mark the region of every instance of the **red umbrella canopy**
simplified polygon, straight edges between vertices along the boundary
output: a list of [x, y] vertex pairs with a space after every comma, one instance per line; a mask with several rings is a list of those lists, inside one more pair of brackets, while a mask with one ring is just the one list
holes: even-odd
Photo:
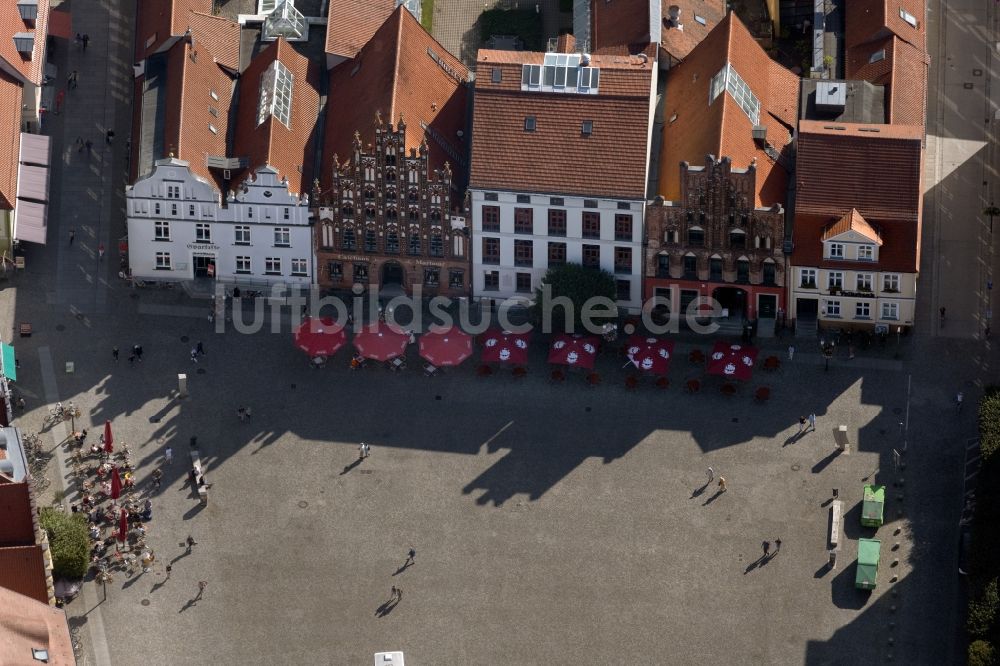
[[110, 420], [106, 420], [104, 427], [104, 451], [108, 453], [113, 453], [113, 438], [112, 433], [111, 424]]
[[375, 324], [367, 325], [355, 336], [353, 343], [362, 357], [379, 361], [385, 361], [395, 358], [404, 354], [406, 347], [409, 342], [409, 333], [383, 322], [379, 322]]
[[455, 327], [440, 329], [434, 329], [420, 336], [419, 343], [419, 350], [420, 356], [435, 366], [457, 366], [472, 355], [472, 340], [471, 336]]
[[343, 326], [329, 317], [317, 318], [307, 317], [294, 332], [294, 341], [297, 347], [311, 356], [333, 356], [346, 342], [346, 333]]
[[517, 333], [496, 330], [484, 333], [482, 359], [483, 363], [508, 363], [518, 365], [523, 365], [527, 363], [528, 342], [530, 338], [530, 333]]
[[122, 484], [119, 472], [118, 467], [113, 465], [111, 475], [111, 495], [112, 499], [117, 500], [120, 496], [122, 488]]
[[590, 369], [594, 367], [599, 342], [596, 336], [574, 336], [567, 334], [559, 334], [553, 339], [548, 357], [548, 363]]
[[128, 515], [126, 510], [122, 508], [119, 519], [119, 527], [117, 535], [117, 539], [121, 542], [125, 542], [127, 540], [128, 526]]
[[674, 341], [638, 335], [634, 335], [629, 337], [626, 343], [626, 355], [635, 367], [645, 372], [658, 375], [666, 375], [669, 370], [674, 347]]
[[709, 361], [708, 374], [730, 377], [745, 381], [751, 378], [755, 361], [759, 351], [755, 347], [732, 343], [718, 342], [714, 345]]

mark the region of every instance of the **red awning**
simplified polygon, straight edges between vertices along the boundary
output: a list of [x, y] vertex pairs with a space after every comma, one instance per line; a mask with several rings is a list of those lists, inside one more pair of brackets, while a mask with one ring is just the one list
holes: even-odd
[[483, 351], [481, 356], [483, 363], [508, 363], [518, 365], [525, 365], [527, 361], [528, 342], [530, 338], [530, 333], [515, 333], [508, 331], [493, 330], [483, 334]]
[[709, 374], [735, 378], [741, 380], [749, 380], [752, 376], [754, 364], [759, 351], [757, 348], [734, 343], [716, 342], [713, 348], [709, 361], [708, 370]]
[[594, 367], [599, 342], [596, 336], [575, 336], [567, 334], [559, 334], [554, 337], [548, 357], [548, 363], [590, 369]]
[[669, 372], [671, 358], [673, 354], [674, 344], [672, 340], [660, 339], [651, 336], [631, 335], [626, 342], [626, 355], [635, 367], [650, 374], [665, 375]]
[[410, 337], [409, 333], [383, 322], [366, 325], [354, 338], [353, 343], [362, 357], [379, 361], [386, 361], [404, 355]]
[[343, 326], [329, 317], [319, 318], [306, 318], [295, 331], [294, 340], [297, 347], [312, 357], [323, 356], [333, 356], [346, 342], [346, 333]]
[[472, 355], [472, 337], [454, 326], [444, 329], [432, 330], [420, 336], [419, 343], [419, 350], [420, 356], [435, 366], [457, 366]]

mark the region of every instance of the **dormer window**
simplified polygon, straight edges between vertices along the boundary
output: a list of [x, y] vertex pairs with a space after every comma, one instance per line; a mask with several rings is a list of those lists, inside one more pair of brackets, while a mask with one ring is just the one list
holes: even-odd
[[527, 132], [534, 132], [536, 129], [536, 118], [533, 116], [526, 116], [524, 120], [524, 130]]
[[844, 259], [844, 243], [830, 243], [828, 248], [829, 250], [828, 254], [828, 258], [833, 259]]
[[859, 261], [874, 261], [874, 246], [870, 245], [858, 245], [857, 257]]
[[901, 7], [899, 9], [899, 17], [914, 28], [918, 28], [918, 22], [915, 16], [911, 14]]
[[34, 33], [22, 32], [18, 32], [13, 35], [13, 38], [17, 51], [23, 54], [27, 54], [29, 58], [33, 51], [34, 43]]
[[38, 4], [37, 0], [18, 0], [17, 6], [21, 19], [25, 22], [33, 22], [37, 19], [38, 9]]

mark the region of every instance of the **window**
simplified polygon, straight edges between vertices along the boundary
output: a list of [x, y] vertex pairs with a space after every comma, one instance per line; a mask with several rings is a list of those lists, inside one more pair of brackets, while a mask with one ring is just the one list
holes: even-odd
[[218, 128], [212, 124], [208, 122], [208, 128], [210, 132], [214, 134], [218, 134]]
[[[487, 192], [483, 194], [486, 201], [490, 201], [494, 202], [498, 201], [498, 193], [492, 192]], [[415, 195], [415, 191], [414, 192]]]
[[632, 231], [633, 223], [631, 215], [619, 214], [615, 214], [615, 239], [622, 241], [632, 241]]
[[429, 245], [429, 252], [430, 256], [437, 257], [443, 256], [443, 239], [441, 233], [437, 231], [431, 233]]
[[159, 241], [170, 241], [170, 232], [169, 223], [165, 221], [158, 221], [154, 223], [154, 240]]
[[171, 270], [172, 268], [170, 252], [155, 252], [155, 270]]
[[745, 249], [746, 245], [746, 234], [741, 230], [730, 230], [729, 237], [730, 247], [734, 249]]
[[196, 237], [196, 241], [203, 242], [211, 242], [211, 229], [209, 224], [203, 223], [198, 223], [195, 225]]
[[514, 215], [514, 219], [515, 233], [524, 234], [533, 234], [533, 210], [529, 208], [515, 208]]
[[901, 6], [899, 9], [899, 17], [914, 28], [918, 28], [918, 22], [915, 16], [911, 14], [903, 8]]
[[482, 239], [482, 262], [489, 264], [499, 264], [500, 258], [500, 239], [487, 237]]
[[269, 257], [265, 259], [265, 275], [281, 275], [281, 258]]
[[582, 265], [586, 267], [596, 268], [600, 268], [600, 246], [596, 245], [582, 245]]
[[491, 291], [495, 291], [499, 289], [499, 271], [486, 271], [484, 274], [484, 290]]
[[274, 245], [280, 247], [290, 247], [290, 229], [286, 227], [276, 227], [274, 230]]
[[841, 304], [839, 300], [833, 300], [827, 302], [826, 308], [826, 312], [827, 316], [834, 317], [840, 317], [841, 313]]
[[899, 317], [899, 308], [898, 303], [882, 303], [881, 310], [881, 318], [886, 319], [897, 320]]
[[288, 208], [284, 208], [283, 211], [283, 219], [285, 220], [289, 220], [290, 218], [290, 209]]
[[897, 274], [883, 274], [883, 286], [882, 290], [885, 292], [900, 292], [900, 276]]
[[618, 210], [631, 210], [631, 204], [628, 202], [618, 202], [617, 205]]
[[354, 230], [346, 227], [342, 233], [341, 242], [341, 250], [355, 250], [357, 245], [356, 240], [356, 235]]
[[566, 261], [566, 243], [558, 242], [550, 242], [548, 245], [548, 263], [549, 267], [565, 265]]
[[343, 263], [332, 261], [327, 263], [327, 272], [331, 280], [335, 282], [340, 282], [343, 278]]
[[196, 214], [196, 208], [194, 204], [189, 204], [189, 208], [188, 213], [189, 217], [194, 217]]
[[565, 200], [561, 197], [550, 197], [549, 204], [554, 207], [561, 207], [565, 205]]
[[713, 78], [710, 85], [710, 93], [709, 106], [721, 94], [723, 90], [728, 91], [730, 95], [748, 117], [754, 125], [758, 124], [759, 119], [760, 103], [747, 84], [728, 61], [723, 67]]
[[367, 201], [373, 201], [376, 197], [376, 193], [374, 187], [367, 187], [364, 191], [364, 199]]
[[703, 246], [705, 238], [703, 229], [700, 227], [694, 226], [696, 227], [690, 227], [688, 231], [688, 244], [692, 246], [699, 247]]
[[519, 293], [529, 293], [532, 291], [531, 286], [531, 273], [519, 272], [516, 275], [516, 291]]
[[171, 215], [173, 216], [177, 216], [178, 214], [178, 207], [176, 203], [171, 203]]
[[386, 233], [385, 250], [386, 253], [397, 254], [399, 253], [399, 239], [397, 231], [390, 231]]
[[800, 269], [800, 287], [805, 288], [816, 288], [817, 284], [817, 273], [816, 269], [808, 268]]
[[238, 274], [251, 274], [251, 258], [248, 256], [236, 256], [236, 265], [235, 272]]
[[566, 222], [567, 218], [565, 209], [548, 209], [548, 235], [563, 237], [566, 235]]
[[632, 248], [628, 247], [614, 247], [614, 269], [615, 273], [632, 273]]
[[367, 284], [369, 279], [369, 267], [367, 263], [363, 262], [355, 262], [353, 265], [354, 272], [353, 273], [353, 282], [359, 284]]
[[776, 264], [772, 261], [764, 261], [762, 268], [762, 280], [764, 285], [770, 285], [772, 286], [776, 284]]
[[290, 129], [290, 122], [293, 76], [289, 70], [279, 61], [275, 60], [265, 71], [261, 76], [257, 120], [258, 126], [267, 120], [268, 116], [272, 115]]
[[581, 126], [581, 134], [584, 136], [588, 136], [592, 135], [593, 131], [593, 124], [594, 124], [592, 120], [583, 120]]
[[840, 243], [829, 243], [829, 258], [834, 259], [844, 259], [844, 244]]
[[515, 262], [515, 266], [528, 267], [533, 266], [533, 241], [529, 240], [514, 240]]
[[859, 273], [856, 277], [856, 287], [857, 291], [870, 292], [872, 291], [873, 277], [871, 273]]
[[253, 219], [253, 207], [248, 205], [247, 210], [247, 218], [249, 219]]
[[460, 290], [464, 289], [464, 271], [460, 269], [449, 269], [449, 287], [452, 289], [456, 289]]
[[526, 116], [524, 120], [524, 130], [527, 132], [534, 132], [536, 128], [536, 118], [533, 116]]
[[589, 239], [600, 239], [600, 214], [596, 212], [584, 211], [582, 214], [582, 237]]
[[482, 231], [500, 232], [500, 208], [497, 206], [482, 206]]
[[440, 283], [440, 269], [437, 267], [425, 267], [424, 270], [423, 284], [432, 287], [437, 287]]
[[169, 199], [179, 199], [180, 195], [181, 189], [179, 184], [166, 184], [166, 197]]
[[370, 227], [365, 230], [364, 237], [365, 252], [376, 252], [378, 248], [377, 237], [375, 229]]
[[703, 26], [707, 26], [707, 20], [703, 16], [696, 14], [694, 14], [694, 18], [695, 22], [696, 22]]
[[631, 280], [627, 279], [616, 279], [616, 300], [631, 300]]
[[670, 259], [669, 255], [661, 254], [657, 256], [656, 277], [662, 278], [666, 278], [670, 277]]
[[748, 284], [750, 280], [750, 264], [748, 259], [744, 258], [740, 258], [736, 264], [737, 271], [736, 282], [743, 284]]
[[583, 208], [598, 208], [598, 201], [591, 199], [585, 199], [583, 203]]
[[709, 261], [709, 279], [713, 281], [723, 281], [723, 260], [719, 257], [711, 257]]
[[858, 252], [857, 257], [859, 261], [874, 261], [874, 246], [868, 245], [859, 245], [858, 248]]
[[870, 306], [870, 302], [866, 301], [860, 301], [855, 303], [855, 318], [862, 318], [866, 319], [870, 318], [870, 314], [871, 310]]
[[492, 83], [498, 83], [502, 82], [502, 68], [498, 67], [493, 67], [491, 73], [491, 77]]
[[841, 289], [843, 286], [843, 272], [837, 271], [830, 271], [828, 274], [828, 289]]
[[410, 255], [417, 255], [421, 254], [422, 250], [421, 238], [418, 231], [414, 231], [409, 234], [408, 251]]
[[154, 214], [156, 215], [160, 215], [161, 213], [161, 207], [159, 202], [155, 202], [154, 205]]
[[868, 63], [871, 64], [884, 60], [886, 56], [886, 52], [885, 49], [881, 49], [871, 54]]
[[697, 279], [697, 257], [693, 254], [688, 254], [683, 257], [683, 277], [686, 279]]

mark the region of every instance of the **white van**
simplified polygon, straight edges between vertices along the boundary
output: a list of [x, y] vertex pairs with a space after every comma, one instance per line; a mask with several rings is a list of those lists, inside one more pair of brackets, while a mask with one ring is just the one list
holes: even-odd
[[400, 651], [392, 651], [390, 652], [383, 652], [375, 653], [374, 658], [374, 666], [405, 666], [404, 661], [404, 654]]

